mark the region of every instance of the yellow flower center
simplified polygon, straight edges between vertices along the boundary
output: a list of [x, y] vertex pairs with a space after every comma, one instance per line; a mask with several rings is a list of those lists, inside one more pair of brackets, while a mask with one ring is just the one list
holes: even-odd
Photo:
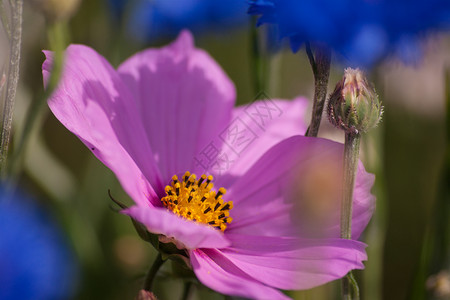
[[226, 193], [226, 189], [220, 188], [218, 192], [210, 190], [213, 188], [213, 176], [202, 175], [197, 181], [195, 174], [191, 174], [187, 171], [180, 182], [175, 174], [172, 178], [171, 184], [165, 187], [166, 196], [161, 199], [165, 207], [177, 215], [184, 218], [212, 226], [223, 231], [227, 228], [227, 224], [231, 223], [232, 219], [229, 215], [229, 210], [233, 208], [233, 201], [224, 202], [222, 196]]

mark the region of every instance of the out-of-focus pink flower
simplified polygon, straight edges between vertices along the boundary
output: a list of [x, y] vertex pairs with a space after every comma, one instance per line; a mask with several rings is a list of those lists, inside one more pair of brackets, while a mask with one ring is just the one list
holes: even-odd
[[[310, 170], [330, 160], [342, 165], [343, 145], [322, 139], [299, 136], [306, 130], [302, 117], [307, 101], [299, 97], [293, 101], [273, 100], [257, 101], [245, 107], [234, 108], [235, 90], [233, 83], [207, 53], [194, 47], [191, 34], [183, 31], [176, 41], [162, 49], [149, 49], [132, 56], [115, 70], [102, 56], [86, 46], [72, 45], [66, 50], [66, 63], [60, 84], [49, 101], [49, 106], [57, 118], [71, 131], [113, 172], [136, 204], [124, 212], [146, 226], [149, 231], [160, 235], [160, 241], [171, 241], [184, 250], [197, 277], [203, 284], [221, 293], [259, 299], [287, 299], [278, 289], [307, 289], [344, 276], [349, 270], [363, 268], [362, 260], [366, 260], [365, 245], [357, 240], [373, 213], [374, 198], [370, 193], [373, 180], [360, 163], [356, 184], [353, 219], [353, 240], [339, 240], [339, 210], [327, 211], [326, 222], [319, 223], [320, 233], [307, 229], [311, 222], [301, 222], [305, 214], [311, 214], [311, 204], [301, 206], [303, 195], [315, 195], [310, 191], [305, 193], [297, 181], [310, 182], [308, 188], [322, 189], [320, 175], [307, 179]], [[52, 53], [46, 52], [47, 59], [43, 66], [44, 80], [48, 79], [52, 61]], [[331, 208], [339, 200], [340, 190], [329, 194]], [[202, 174], [215, 175], [214, 185], [227, 189], [215, 189]], [[324, 210], [312, 209], [319, 214], [323, 217]], [[331, 180], [341, 181], [339, 175]]]

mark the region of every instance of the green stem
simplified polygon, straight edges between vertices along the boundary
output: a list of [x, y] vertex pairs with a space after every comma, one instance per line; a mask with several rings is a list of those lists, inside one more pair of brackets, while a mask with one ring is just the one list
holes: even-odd
[[54, 53], [54, 60], [51, 73], [49, 82], [45, 92], [45, 96], [49, 97], [54, 90], [57, 86], [63, 69], [64, 50], [67, 44], [67, 39], [68, 33], [66, 28], [67, 24], [63, 21], [61, 22], [57, 22], [49, 25], [48, 32], [48, 37], [50, 48]]
[[48, 37], [50, 49], [53, 51], [53, 64], [49, 80], [45, 91], [37, 96], [31, 103], [28, 109], [23, 130], [18, 140], [17, 145], [12, 158], [12, 163], [10, 172], [13, 179], [17, 177], [21, 169], [23, 159], [27, 144], [33, 130], [37, 130], [41, 127], [39, 121], [46, 106], [46, 101], [51, 95], [57, 86], [63, 70], [64, 50], [67, 44], [66, 40], [67, 32], [65, 22], [57, 22], [49, 25], [48, 30]]
[[12, 11], [11, 28], [11, 36], [10, 61], [7, 81], [6, 100], [4, 104], [0, 150], [0, 171], [2, 179], [6, 177], [6, 165], [9, 143], [11, 132], [13, 112], [15, 99], [19, 76], [21, 47], [22, 29], [22, 22], [23, 0], [10, 1]]
[[[341, 203], [340, 234], [341, 238], [346, 239], [351, 239], [352, 208], [353, 200], [353, 194], [358, 163], [361, 137], [359, 133], [347, 132], [345, 135], [344, 158], [343, 194]], [[359, 289], [356, 281], [351, 271], [342, 280], [342, 299], [350, 300], [351, 299], [359, 299]], [[352, 285], [354, 290], [354, 297], [352, 298], [350, 290], [350, 285]]]
[[312, 69], [314, 77], [315, 83], [314, 98], [311, 121], [307, 131], [306, 131], [305, 135], [308, 136], [316, 137], [318, 134], [324, 106], [327, 95], [327, 89], [330, 71], [331, 61], [331, 51], [326, 47], [321, 46], [317, 46], [315, 50], [315, 56], [309, 43], [306, 43], [306, 52], [310, 62]]
[[353, 193], [355, 182], [356, 172], [358, 164], [360, 144], [360, 134], [350, 133], [346, 133], [345, 137], [344, 156], [343, 196], [341, 204], [341, 238], [347, 239], [351, 239], [352, 206], [353, 200]]
[[[341, 282], [342, 284], [342, 299], [349, 300], [356, 299], [360, 299], [360, 293], [358, 285], [356, 280], [351, 270], [345, 277], [343, 277]], [[350, 291], [350, 286], [354, 287], [353, 288], [353, 294], [354, 296], [352, 298]]]
[[144, 290], [151, 291], [152, 289], [154, 280], [158, 271], [165, 261], [162, 258], [161, 253], [158, 253], [158, 254], [153, 264], [147, 274], [145, 280], [143, 288]]
[[252, 17], [252, 23], [250, 27], [250, 34], [251, 66], [251, 72], [253, 79], [254, 93], [259, 96], [261, 92], [265, 92], [266, 86], [266, 82], [267, 68], [268, 68], [265, 55], [261, 50], [260, 43], [260, 39], [258, 33], [258, 29], [256, 26], [257, 17]]
[[184, 283], [184, 287], [182, 296], [181, 300], [188, 300], [190, 296], [193, 285], [191, 281], [187, 281]]
[[344, 300], [352, 300], [350, 289], [350, 283], [348, 278], [347, 275], [341, 279], [342, 298]]

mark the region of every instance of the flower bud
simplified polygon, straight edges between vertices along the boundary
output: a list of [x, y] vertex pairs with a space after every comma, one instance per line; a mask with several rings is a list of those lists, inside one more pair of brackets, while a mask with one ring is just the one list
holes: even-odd
[[152, 292], [144, 290], [140, 290], [139, 293], [135, 299], [136, 300], [157, 300], [157, 298]]
[[42, 11], [47, 19], [51, 21], [62, 20], [69, 19], [76, 11], [78, 7], [81, 0], [33, 0], [33, 4], [40, 10]]
[[338, 82], [334, 91], [330, 96], [327, 109], [329, 120], [335, 127], [343, 129], [347, 133], [363, 133], [368, 131], [379, 123], [383, 112], [383, 108], [375, 89], [370, 85], [362, 72], [358, 69], [347, 68], [342, 79]]

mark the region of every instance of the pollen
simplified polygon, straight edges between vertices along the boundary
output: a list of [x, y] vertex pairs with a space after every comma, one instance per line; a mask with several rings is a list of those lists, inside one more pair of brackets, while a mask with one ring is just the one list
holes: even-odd
[[209, 225], [219, 230], [223, 231], [227, 228], [227, 224], [231, 223], [232, 219], [229, 215], [229, 211], [234, 207], [232, 201], [224, 202], [223, 197], [227, 190], [223, 188], [219, 188], [217, 192], [213, 190], [213, 176], [207, 176], [203, 174], [198, 180], [194, 173], [186, 172], [180, 181], [176, 175], [173, 176], [170, 184], [165, 187], [166, 196], [161, 199], [165, 207], [177, 215], [186, 219]]

